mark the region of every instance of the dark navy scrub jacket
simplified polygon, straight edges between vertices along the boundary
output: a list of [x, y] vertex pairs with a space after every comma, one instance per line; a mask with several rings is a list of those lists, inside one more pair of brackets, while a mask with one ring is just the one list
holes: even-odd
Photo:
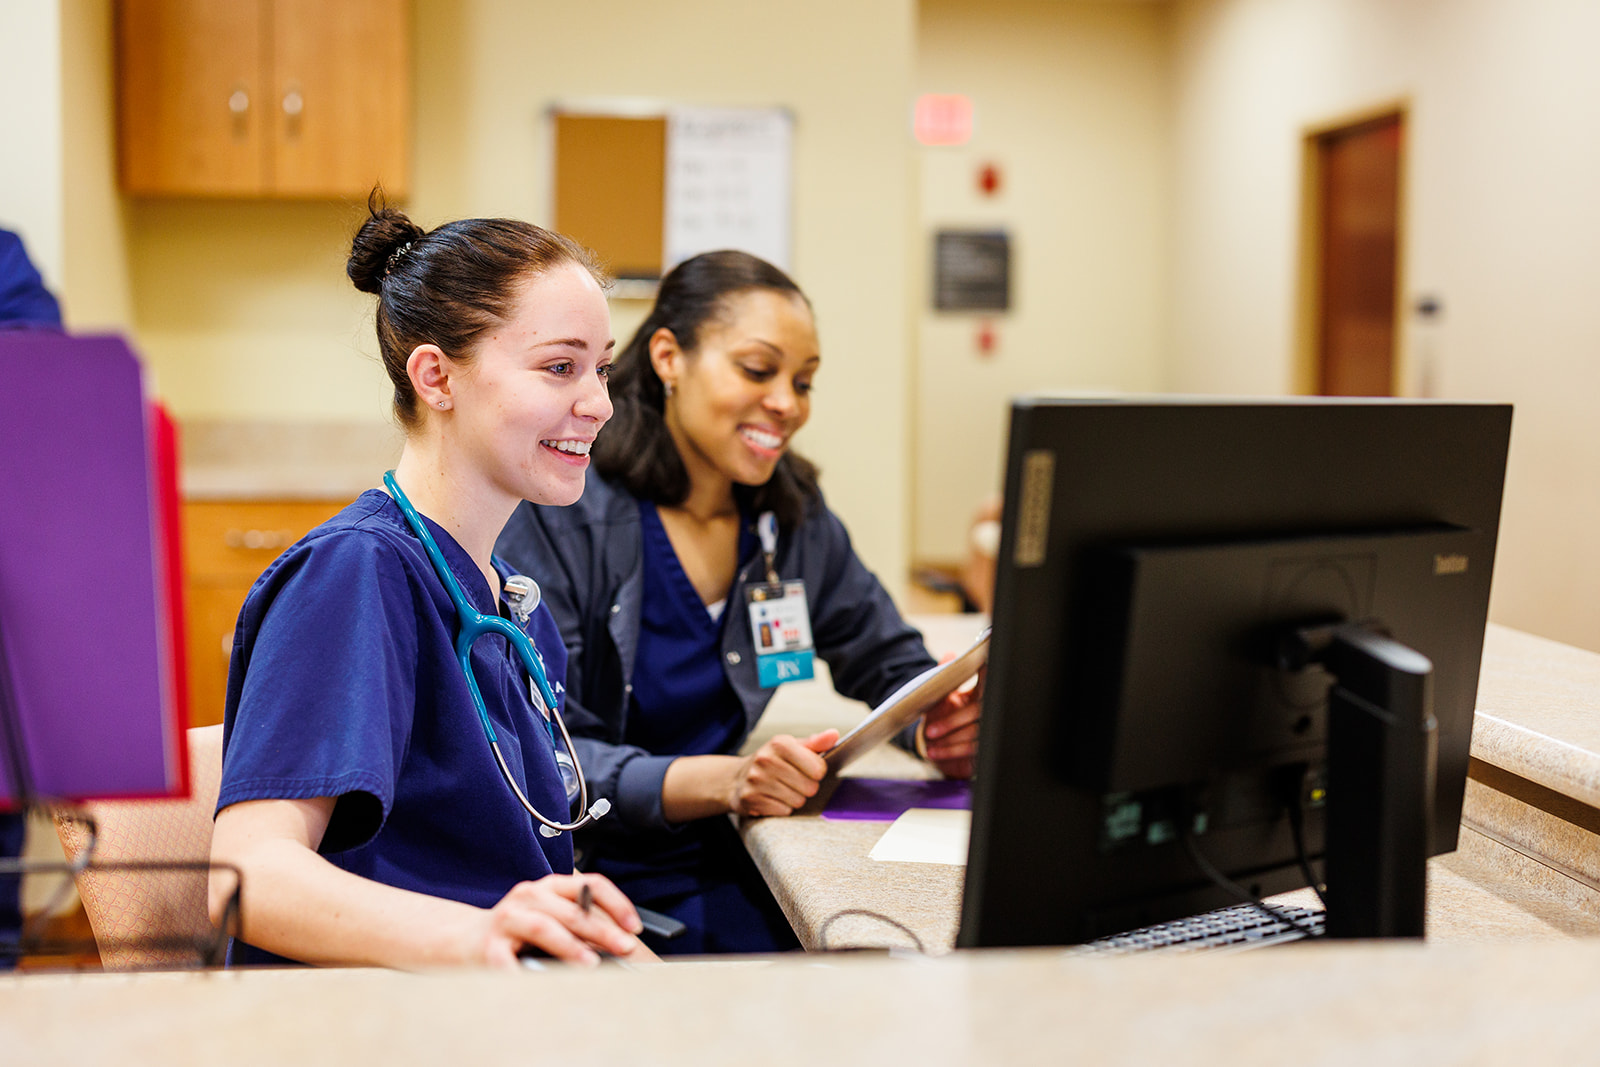
[[[662, 814], [661, 790], [666, 768], [678, 754], [654, 754], [624, 743], [640, 624], [642, 589], [642, 535], [637, 498], [591, 471], [581, 500], [567, 507], [520, 504], [496, 545], [496, 554], [537, 580], [568, 650], [565, 715], [593, 795], [612, 799], [613, 813], [593, 825], [595, 835], [610, 836], [671, 827]], [[843, 695], [875, 705], [934, 663], [919, 632], [904, 622], [885, 589], [855, 554], [844, 526], [818, 496], [797, 529], [780, 531], [774, 566], [782, 580], [804, 579], [816, 652], [830, 667], [834, 688]], [[775, 690], [760, 688], [744, 590], [767, 579], [760, 551], [741, 561], [727, 599], [721, 654], [725, 672], [745, 711], [745, 727], [727, 751], [736, 753], [758, 721]]]

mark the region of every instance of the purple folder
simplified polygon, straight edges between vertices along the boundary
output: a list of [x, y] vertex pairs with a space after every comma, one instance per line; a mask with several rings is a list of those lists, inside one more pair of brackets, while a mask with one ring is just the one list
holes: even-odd
[[824, 818], [843, 820], [871, 820], [892, 821], [911, 808], [970, 809], [970, 783], [962, 780], [941, 780], [925, 781], [845, 777], [840, 779], [837, 787], [829, 798], [822, 813]]
[[24, 794], [43, 799], [80, 799], [171, 795], [184, 787], [168, 604], [146, 404], [138, 361], [117, 338], [80, 338], [32, 330], [0, 332], [0, 375], [28, 386], [0, 416], [0, 806], [12, 805]]

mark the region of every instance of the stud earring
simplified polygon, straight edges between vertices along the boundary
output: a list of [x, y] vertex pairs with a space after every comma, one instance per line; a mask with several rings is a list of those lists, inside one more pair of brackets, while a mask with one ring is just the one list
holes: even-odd
[[446, 401], [442, 400], [437, 404], [441, 408], [446, 408]]

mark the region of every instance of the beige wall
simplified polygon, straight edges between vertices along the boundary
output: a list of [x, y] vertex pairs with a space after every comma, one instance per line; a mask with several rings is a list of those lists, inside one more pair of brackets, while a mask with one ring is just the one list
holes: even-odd
[[6, 146], [0, 161], [0, 225], [20, 232], [48, 287], [59, 297], [67, 327], [81, 332], [124, 330], [131, 319], [128, 266], [123, 237], [122, 206], [115, 184], [111, 47], [111, 0], [32, 0], [0, 6], [0, 98], [9, 102], [0, 112], [0, 143]]
[[356, 291], [343, 274], [348, 243], [361, 214], [353, 203], [140, 199], [126, 203], [134, 334], [153, 371], [156, 391], [180, 419], [245, 419], [379, 422], [387, 418], [388, 389], [377, 361], [369, 298]]
[[[816, 304], [825, 363], [812, 421], [798, 445], [822, 465], [829, 500], [851, 527], [862, 555], [895, 588], [906, 570], [909, 457], [907, 245], [910, 150], [905, 111], [914, 45], [914, 0], [821, 0], [760, 13], [732, 0], [695, 0], [667, 5], [631, 0], [606, 5], [530, 3], [519, 0], [416, 0], [415, 82], [417, 105], [412, 213], [425, 226], [468, 215], [510, 215], [548, 222], [549, 188], [546, 112], [557, 101], [629, 97], [669, 103], [790, 107], [796, 116], [794, 273]], [[134, 333], [156, 371], [157, 388], [180, 417], [379, 421], [387, 417], [388, 389], [374, 359], [369, 301], [344, 280], [343, 258], [360, 211], [357, 205], [147, 200], [128, 203], [126, 221]], [[647, 309], [636, 302], [617, 302], [614, 321], [621, 341]]]
[[126, 331], [133, 317], [124, 203], [117, 190], [111, 0], [66, 0], [61, 7], [62, 98], [62, 225], [63, 255], [61, 291], [67, 328], [81, 332]]
[[58, 0], [30, 0], [0, 4], [0, 100], [7, 102], [0, 110], [0, 226], [18, 232], [49, 287], [59, 294], [63, 276], [62, 127], [61, 18]]
[[[1010, 395], [1046, 389], [1149, 391], [1162, 387], [1166, 334], [1169, 179], [1165, 8], [1155, 4], [1062, 3], [1058, 0], [925, 0], [920, 4], [916, 82], [919, 92], [962, 92], [974, 98], [977, 130], [968, 146], [919, 149], [921, 224], [916, 235], [919, 275], [913, 282], [918, 338], [914, 557], [923, 560], [955, 560], [964, 555], [966, 526], [979, 502], [1000, 490]], [[996, 316], [930, 311], [933, 232], [945, 228], [1004, 228], [1012, 235], [1013, 310]], [[999, 194], [987, 197], [978, 190], [977, 173], [986, 162], [998, 165], [1003, 177]], [[1000, 343], [992, 357], [979, 356], [975, 336], [984, 317], [994, 323]]]
[[[907, 231], [912, 218], [907, 196], [911, 161], [906, 112], [914, 44], [914, 0], [818, 0], [796, 5], [754, 5], [738, 0], [685, 0], [670, 4], [634, 0], [604, 5], [485, 0], [463, 4], [424, 0], [419, 5], [419, 166], [415, 206], [422, 215], [440, 217], [462, 209], [546, 218], [550, 201], [546, 111], [555, 102], [597, 98], [640, 98], [666, 103], [789, 107], [795, 115], [793, 272], [816, 306], [824, 362], [810, 424], [797, 445], [820, 464], [829, 501], [849, 525], [863, 558], [894, 588], [902, 584], [909, 536], [906, 497], [909, 480], [908, 419]], [[642, 307], [618, 308], [618, 330], [642, 317]]]
[[1179, 390], [1282, 393], [1291, 383], [1300, 139], [1305, 128], [1383, 102], [1405, 99], [1410, 106], [1403, 277], [1407, 305], [1422, 293], [1438, 296], [1445, 310], [1437, 325], [1406, 319], [1402, 340], [1411, 389], [1445, 397], [1513, 401], [1516, 413], [1492, 612], [1496, 621], [1600, 650], [1600, 556], [1593, 549], [1600, 524], [1600, 438], [1594, 408], [1600, 389], [1600, 142], [1599, 5], [1573, 0], [1182, 0], [1175, 21], [1176, 174], [1171, 382]]
[[[772, 14], [726, 0], [576, 6], [500, 0], [416, 0], [416, 160], [412, 211], [428, 224], [471, 213], [546, 217], [545, 111], [554, 101], [598, 97], [791, 107], [797, 116], [795, 273], [817, 302], [826, 366], [804, 447], [824, 465], [825, 485], [871, 564], [897, 586], [913, 542], [919, 556], [954, 556], [971, 506], [998, 482], [1005, 395], [1021, 389], [1061, 387], [1272, 393], [1292, 388], [1300, 139], [1306, 128], [1386, 101], [1409, 101], [1411, 126], [1404, 275], [1407, 295], [1437, 294], [1446, 311], [1437, 325], [1408, 322], [1402, 338], [1411, 386], [1446, 396], [1515, 400], [1518, 410], [1494, 615], [1508, 623], [1600, 649], [1600, 561], [1584, 551], [1600, 516], [1600, 443], [1589, 408], [1600, 384], [1600, 314], [1589, 292], [1600, 273], [1600, 71], [1589, 46], [1600, 37], [1600, 7], [1578, 0], [1192, 0], [1147, 4], [942, 0], [817, 1]], [[341, 275], [356, 205], [123, 201], [112, 192], [107, 0], [33, 0], [0, 6], [0, 93], [26, 104], [1, 111], [0, 222], [22, 229], [76, 329], [128, 325], [179, 416], [383, 420], [388, 392], [372, 359], [370, 308]], [[1016, 237], [1016, 311], [999, 320], [1000, 353], [986, 364], [973, 357], [973, 320], [926, 312], [930, 232], [939, 225], [1005, 225]], [[912, 150], [905, 130], [916, 90], [967, 91], [978, 101], [978, 136], [968, 149]], [[1005, 192], [986, 201], [972, 187], [978, 163], [1001, 165]], [[644, 308], [618, 303], [619, 337]]]

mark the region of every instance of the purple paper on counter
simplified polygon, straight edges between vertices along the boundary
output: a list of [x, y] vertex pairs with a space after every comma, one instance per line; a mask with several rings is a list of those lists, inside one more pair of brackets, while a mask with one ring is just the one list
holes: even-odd
[[911, 808], [970, 809], [970, 783], [963, 780], [942, 780], [928, 781], [848, 777], [841, 779], [821, 814], [827, 819], [892, 821]]

